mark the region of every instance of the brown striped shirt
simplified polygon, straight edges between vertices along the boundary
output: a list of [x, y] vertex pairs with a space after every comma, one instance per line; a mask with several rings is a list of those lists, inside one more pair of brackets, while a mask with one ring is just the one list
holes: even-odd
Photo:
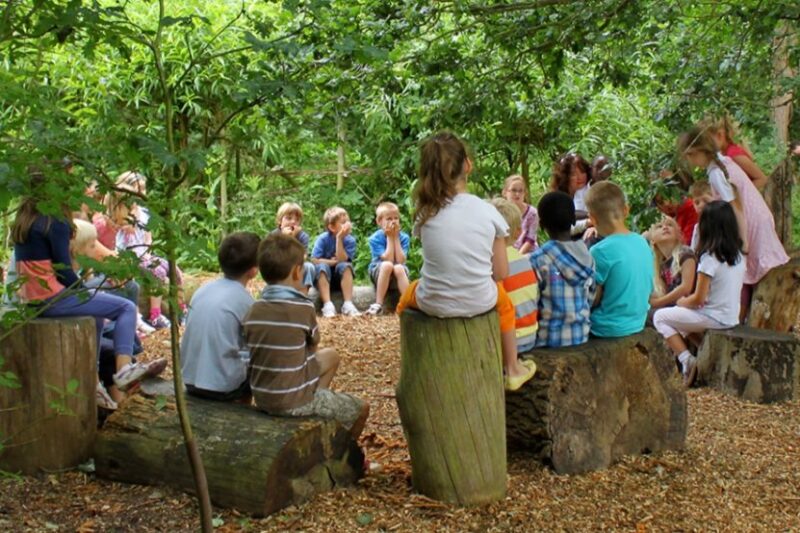
[[254, 303], [244, 321], [244, 330], [246, 341], [250, 349], [250, 384], [257, 407], [269, 413], [279, 414], [312, 402], [319, 378], [319, 366], [314, 354], [320, 339], [314, 304], [306, 296], [291, 287], [272, 285], [265, 289], [261, 298]]

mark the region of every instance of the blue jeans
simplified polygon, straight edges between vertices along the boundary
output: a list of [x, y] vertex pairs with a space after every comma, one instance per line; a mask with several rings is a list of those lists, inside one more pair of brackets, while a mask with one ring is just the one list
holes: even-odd
[[316, 278], [316, 268], [314, 264], [310, 262], [306, 261], [303, 265], [303, 285], [308, 288], [312, 287]]
[[342, 277], [348, 269], [352, 272], [353, 268], [351, 262], [339, 262], [332, 269], [330, 265], [320, 263], [315, 265], [316, 271], [315, 281], [318, 281], [321, 275], [325, 275], [329, 282], [332, 291], [338, 289], [340, 286]]

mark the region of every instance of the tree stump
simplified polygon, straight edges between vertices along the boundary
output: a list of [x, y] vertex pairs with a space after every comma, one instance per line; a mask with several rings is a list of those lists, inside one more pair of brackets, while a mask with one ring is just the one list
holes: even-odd
[[396, 394], [401, 419], [411, 458], [413, 487], [421, 493], [437, 500], [464, 505], [477, 505], [505, 498], [507, 466], [500, 335], [497, 314], [493, 311], [476, 317], [439, 319], [408, 309], [401, 316], [401, 375]]
[[758, 284], [754, 292], [748, 318], [747, 324], [752, 327], [765, 329], [787, 333], [792, 332], [800, 334], [800, 259], [794, 258], [786, 264], [771, 270]]
[[594, 339], [583, 345], [557, 349], [537, 349], [520, 356], [533, 359], [537, 365], [537, 374], [518, 391], [506, 394], [506, 422], [510, 449], [529, 452], [561, 474], [570, 474], [605, 468], [624, 455], [684, 448], [687, 430], [687, 402], [681, 379], [671, 355], [658, 334], [650, 328], [641, 333], [618, 339]]
[[73, 467], [85, 461], [90, 457], [97, 426], [95, 395], [97, 376], [95, 321], [88, 317], [57, 319], [36, 319], [15, 330], [3, 342], [0, 353], [6, 361], [1, 371], [11, 371], [19, 380], [21, 388], [0, 387], [0, 440], [4, 443], [0, 455], [0, 469], [27, 474]]
[[723, 392], [746, 400], [761, 403], [768, 403], [800, 399], [800, 342], [792, 335], [747, 327], [739, 327], [727, 330], [711, 330], [707, 332], [698, 353], [698, 376], [702, 381]]
[[[316, 418], [291, 418], [273, 417], [244, 405], [211, 401], [187, 397], [192, 428], [204, 463], [212, 503], [222, 507], [229, 507], [258, 516], [266, 516], [292, 504], [299, 504], [317, 493], [355, 482], [363, 473], [363, 454], [348, 432], [335, 421]], [[194, 483], [173, 399], [162, 395], [155, 398], [133, 396], [111, 415], [98, 435], [95, 447], [96, 475], [110, 480], [153, 485], [168, 485], [193, 493]]]

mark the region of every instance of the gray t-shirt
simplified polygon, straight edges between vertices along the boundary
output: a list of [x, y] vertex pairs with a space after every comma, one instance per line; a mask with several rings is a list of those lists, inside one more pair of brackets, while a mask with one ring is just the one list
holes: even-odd
[[222, 278], [203, 285], [192, 297], [185, 330], [181, 344], [182, 375], [185, 383], [201, 389], [223, 393], [235, 390], [247, 379], [247, 362], [250, 357], [243, 336], [243, 320], [255, 300], [239, 281]]

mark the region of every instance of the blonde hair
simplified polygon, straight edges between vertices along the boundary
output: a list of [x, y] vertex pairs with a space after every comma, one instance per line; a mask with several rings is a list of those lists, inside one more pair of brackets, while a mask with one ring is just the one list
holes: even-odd
[[693, 182], [689, 189], [689, 193], [692, 199], [697, 198], [707, 194], [713, 196], [713, 192], [712, 188], [710, 184], [707, 180], [700, 180]]
[[716, 164], [733, 190], [737, 199], [739, 199], [739, 193], [735, 184], [731, 183], [727, 169], [719, 156], [719, 148], [708, 127], [700, 124], [694, 127], [679, 137], [678, 144], [679, 155], [685, 158], [689, 152], [697, 152], [705, 155]]
[[334, 206], [329, 208], [324, 212], [323, 219], [326, 228], [332, 224], [336, 223], [342, 216], [347, 216], [347, 211], [343, 208], [339, 206]]
[[665, 224], [672, 226], [677, 233], [678, 237], [670, 255], [672, 259], [670, 270], [673, 278], [681, 272], [680, 258], [683, 247], [682, 242], [680, 238], [681, 232], [680, 226], [673, 217], [663, 216], [661, 220], [651, 226], [648, 232], [650, 235], [651, 247], [653, 252], [655, 275], [654, 280], [655, 288], [655, 292], [659, 297], [667, 293], [667, 287], [661, 275], [661, 264], [668, 259], [663, 255], [660, 249], [655, 243], [653, 236], [656, 228]]
[[394, 212], [399, 215], [399, 207], [395, 203], [391, 202], [382, 202], [377, 206], [376, 211], [376, 218], [378, 222], [385, 216], [390, 213]]
[[586, 197], [585, 202], [589, 212], [602, 226], [625, 217], [626, 201], [623, 191], [613, 182], [604, 181], [596, 184], [590, 188]]
[[516, 181], [522, 183], [524, 190], [524, 201], [527, 202], [529, 198], [529, 192], [527, 184], [524, 177], [518, 174], [515, 174], [510, 176], [505, 179], [503, 188], [501, 193], [505, 194]]
[[75, 233], [70, 242], [70, 251], [74, 257], [74, 255], [82, 255], [85, 250], [90, 243], [97, 240], [97, 230], [93, 224], [84, 220], [75, 218], [72, 221], [75, 227]]
[[282, 218], [291, 214], [295, 214], [301, 222], [302, 221], [303, 215], [303, 211], [301, 207], [296, 203], [292, 202], [284, 202], [278, 209], [276, 216], [276, 223], [279, 227]]
[[[723, 133], [727, 144], [736, 144], [735, 138], [739, 133], [739, 129], [737, 124], [733, 118], [727, 113], [722, 114], [717, 116], [713, 115], [706, 116], [698, 125], [713, 133]], [[750, 151], [743, 144], [744, 149], [748, 152]]]
[[489, 203], [494, 206], [504, 219], [509, 227], [509, 232], [506, 238], [506, 243], [513, 243], [516, 239], [517, 235], [521, 228], [521, 219], [522, 215], [520, 210], [515, 203], [512, 202], [503, 198], [494, 198]]
[[142, 174], [132, 171], [125, 171], [116, 178], [115, 183], [118, 189], [126, 190], [141, 195], [145, 195], [147, 178]]

